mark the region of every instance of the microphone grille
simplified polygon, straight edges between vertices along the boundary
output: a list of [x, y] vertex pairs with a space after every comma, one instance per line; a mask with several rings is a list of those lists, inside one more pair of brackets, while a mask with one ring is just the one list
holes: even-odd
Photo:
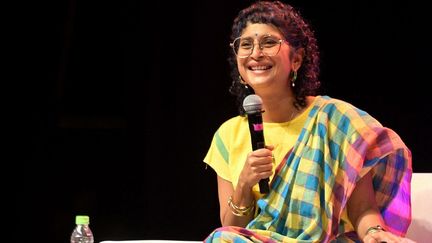
[[263, 111], [262, 110], [262, 100], [259, 96], [255, 94], [251, 94], [251, 95], [246, 96], [244, 100], [243, 101], [243, 107], [247, 114], [259, 112]]

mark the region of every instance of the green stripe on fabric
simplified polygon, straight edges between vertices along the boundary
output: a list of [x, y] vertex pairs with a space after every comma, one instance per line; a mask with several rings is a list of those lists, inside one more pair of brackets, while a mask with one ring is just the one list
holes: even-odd
[[229, 154], [219, 134], [219, 132], [218, 131], [215, 135], [216, 141], [216, 145], [218, 149], [218, 150], [224, 159], [227, 164], [229, 160]]

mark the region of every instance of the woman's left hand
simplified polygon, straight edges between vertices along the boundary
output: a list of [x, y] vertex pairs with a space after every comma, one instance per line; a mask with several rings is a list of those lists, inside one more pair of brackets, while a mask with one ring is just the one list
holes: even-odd
[[370, 233], [366, 235], [363, 239], [363, 242], [368, 243], [416, 243], [416, 242], [407, 238], [400, 237], [393, 234], [387, 231], [377, 231], [379, 232]]

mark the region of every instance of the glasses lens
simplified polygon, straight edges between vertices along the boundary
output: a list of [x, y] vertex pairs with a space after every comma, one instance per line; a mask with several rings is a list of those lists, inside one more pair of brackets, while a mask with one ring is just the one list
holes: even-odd
[[277, 54], [279, 52], [281, 44], [281, 40], [271, 36], [266, 36], [262, 38], [260, 42], [260, 46], [263, 53], [268, 56], [273, 56]]
[[233, 43], [233, 47], [234, 51], [238, 57], [247, 57], [252, 53], [254, 45], [254, 40], [251, 38], [237, 38]]

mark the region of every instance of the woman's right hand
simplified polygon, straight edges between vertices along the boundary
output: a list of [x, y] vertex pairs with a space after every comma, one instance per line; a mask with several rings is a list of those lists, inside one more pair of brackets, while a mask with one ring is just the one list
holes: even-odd
[[242, 183], [245, 188], [251, 188], [258, 183], [261, 179], [268, 178], [272, 175], [273, 163], [274, 159], [272, 155], [273, 146], [269, 145], [264, 148], [253, 151], [248, 154], [247, 158], [241, 173], [239, 177], [239, 183]]

